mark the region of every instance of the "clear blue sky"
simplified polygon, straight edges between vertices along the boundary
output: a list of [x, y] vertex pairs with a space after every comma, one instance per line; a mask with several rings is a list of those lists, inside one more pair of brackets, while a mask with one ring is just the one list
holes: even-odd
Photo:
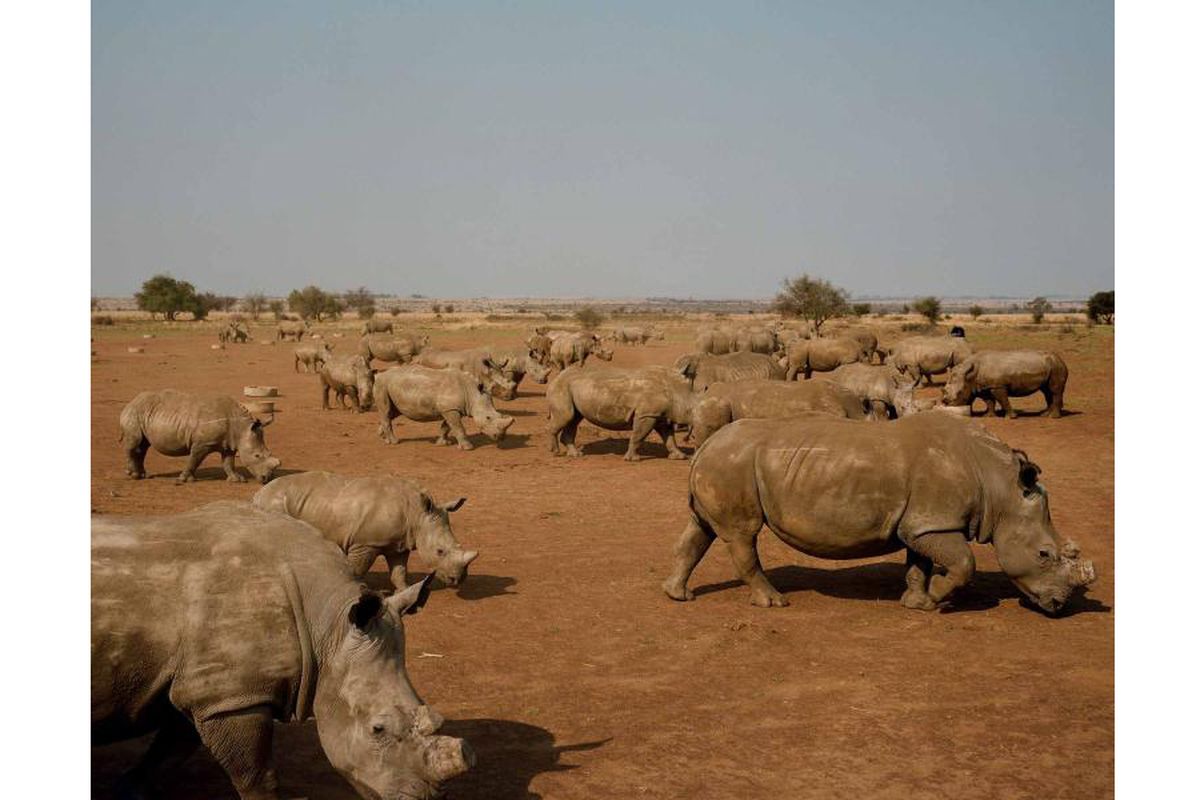
[[164, 270], [217, 293], [282, 292], [305, 284], [451, 297], [536, 295], [748, 297], [771, 296], [783, 277], [809, 271], [861, 295], [1086, 295], [1113, 285], [1113, 11], [1111, 3], [1068, 0], [907, 0], [751, 3], [134, 2], [107, 0], [93, 4], [93, 295], [131, 294], [149, 274]]

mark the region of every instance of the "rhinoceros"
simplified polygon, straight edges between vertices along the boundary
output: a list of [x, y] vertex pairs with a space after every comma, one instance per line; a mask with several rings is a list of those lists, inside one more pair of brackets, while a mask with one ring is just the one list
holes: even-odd
[[276, 338], [280, 340], [292, 339], [299, 342], [309, 330], [309, 323], [305, 320], [281, 320], [278, 324]]
[[376, 371], [368, 366], [360, 354], [355, 356], [329, 357], [323, 362], [319, 371], [323, 410], [330, 410], [329, 391], [333, 391], [339, 407], [346, 408], [346, 397], [350, 398], [352, 407], [359, 413], [370, 409], [373, 401], [373, 393]]
[[407, 565], [410, 554], [415, 550], [434, 570], [434, 574], [448, 586], [458, 586], [466, 579], [468, 565], [478, 557], [478, 551], [463, 549], [451, 529], [449, 514], [461, 508], [467, 499], [461, 497], [450, 503], [438, 504], [416, 481], [394, 476], [352, 477], [326, 472], [312, 471], [281, 477], [259, 490], [251, 501], [257, 507], [286, 514], [311, 524], [344, 552], [354, 575], [364, 576], [379, 555], [383, 555], [388, 563], [392, 583], [398, 591], [407, 588]]
[[393, 333], [394, 321], [388, 320], [371, 318], [364, 321], [361, 331], [362, 336], [372, 333]]
[[415, 355], [411, 363], [437, 369], [458, 369], [471, 375], [481, 383], [486, 391], [496, 396], [510, 397], [515, 396], [516, 386], [491, 359], [486, 350], [478, 348], [470, 350], [426, 349]]
[[442, 781], [468, 770], [475, 759], [466, 741], [436, 734], [443, 718], [417, 695], [406, 675], [404, 615], [416, 613], [428, 599], [430, 579], [383, 599], [355, 580], [341, 552], [308, 523], [227, 500], [175, 515], [155, 517], [92, 517], [91, 685], [93, 743], [104, 744], [158, 732], [144, 759], [122, 778], [121, 796], [142, 797], [157, 768], [181, 760], [203, 743], [245, 800], [273, 800], [279, 797], [272, 753], [273, 724], [315, 717], [318, 736], [330, 763], [365, 797], [395, 799], [432, 796]]
[[528, 376], [534, 383], [545, 384], [549, 378], [550, 368], [541, 363], [533, 351], [527, 348], [486, 348], [486, 352], [490, 359], [499, 369], [505, 378], [512, 383], [511, 391], [497, 395], [494, 388], [493, 394], [505, 400], [514, 400], [517, 395], [517, 389], [524, 378]]
[[473, 449], [462, 422], [463, 416], [473, 419], [483, 432], [497, 442], [502, 441], [514, 418], [499, 413], [477, 379], [463, 371], [454, 369], [437, 369], [416, 365], [407, 365], [389, 369], [376, 375], [373, 401], [380, 414], [379, 435], [390, 445], [398, 442], [392, 427], [392, 421], [400, 415], [415, 421], [441, 421], [441, 431], [436, 443], [448, 445], [452, 434], [461, 450]]
[[695, 341], [695, 348], [697, 352], [702, 354], [719, 355], [731, 353], [735, 351], [736, 338], [734, 332], [724, 329], [706, 329], [698, 332]]
[[529, 349], [532, 356], [540, 363], [549, 366], [549, 355], [553, 340], [541, 333], [535, 333], [525, 340], [525, 344]]
[[232, 321], [222, 327], [218, 332], [218, 338], [221, 343], [233, 342], [236, 343], [245, 343], [250, 338], [249, 333], [240, 322]]
[[703, 392], [713, 384], [755, 379], [780, 380], [784, 378], [786, 372], [774, 357], [757, 353], [742, 352], [716, 356], [700, 353], [686, 354], [675, 360], [673, 368], [688, 380], [696, 392]]
[[973, 352], [971, 345], [965, 339], [956, 337], [921, 336], [904, 339], [889, 349], [886, 361], [901, 370], [919, 379], [923, 377], [928, 384], [933, 384], [932, 376], [941, 374], [966, 360]]
[[789, 342], [782, 362], [786, 367], [785, 380], [794, 380], [798, 374], [803, 374], [805, 379], [811, 378], [813, 372], [826, 372], [831, 371], [842, 365], [868, 361], [869, 357], [864, 351], [863, 346], [857, 340], [848, 338], [819, 338], [817, 339], [796, 339]]
[[333, 345], [327, 342], [303, 344], [294, 349], [294, 372], [299, 372], [302, 364], [305, 372], [315, 372], [332, 354]]
[[857, 396], [843, 388], [824, 381], [788, 382], [756, 379], [729, 383], [711, 384], [693, 408], [690, 433], [692, 442], [697, 446], [701, 445], [719, 429], [739, 419], [782, 419], [809, 413], [824, 413], [840, 418], [863, 419], [865, 414], [862, 403]]
[[613, 332], [613, 338], [618, 342], [623, 344], [640, 345], [645, 345], [653, 335], [652, 331], [638, 326], [623, 326], [616, 328]]
[[417, 336], [413, 334], [385, 335], [381, 334], [369, 334], [360, 338], [359, 352], [369, 365], [374, 359], [386, 362], [401, 363], [408, 363], [430, 344], [428, 335]]
[[687, 459], [675, 442], [675, 425], [690, 425], [692, 408], [696, 398], [685, 379], [663, 367], [626, 368], [602, 367], [591, 369], [572, 367], [559, 374], [547, 388], [550, 450], [555, 455], [561, 454], [560, 443], [566, 447], [566, 455], [573, 457], [583, 455], [574, 444], [578, 426], [584, 419], [599, 427], [609, 430], [630, 430], [631, 434], [624, 458], [628, 461], [639, 461], [638, 447], [651, 431], [657, 431], [663, 440], [670, 459]]
[[865, 363], [855, 363], [841, 366], [824, 376], [827, 380], [853, 392], [870, 412], [873, 419], [880, 420], [893, 419], [915, 412], [917, 406], [913, 391], [916, 387], [917, 379], [889, 365], [873, 365]]
[[787, 606], [787, 601], [767, 580], [756, 553], [757, 536], [764, 523], [787, 544], [809, 555], [831, 559], [861, 559], [907, 550], [909, 567], [902, 604], [913, 609], [932, 609], [972, 578], [976, 564], [968, 542], [992, 543], [1003, 570], [1026, 596], [1049, 614], [1060, 612], [1075, 589], [1095, 580], [1094, 565], [1080, 559], [1077, 545], [1061, 540], [1050, 519], [1047, 494], [1039, 482], [1040, 469], [1021, 451], [1012, 450], [975, 422], [927, 411], [884, 424], [812, 416], [787, 420], [740, 420], [718, 431], [695, 454], [689, 480], [691, 519], [677, 545], [675, 565], [662, 587], [673, 600], [692, 600], [686, 580], [717, 536], [727, 543], [739, 576], [750, 588], [754, 606]]
[[563, 335], [553, 339], [549, 353], [549, 364], [563, 370], [572, 365], [583, 366], [590, 355], [594, 355], [598, 358], [605, 361], [612, 361], [613, 351], [604, 347], [597, 336], [591, 333], [573, 333], [567, 335]]
[[849, 329], [841, 332], [838, 338], [847, 338], [858, 342], [865, 357], [865, 362], [869, 364], [875, 363], [875, 358], [878, 357], [879, 363], [883, 364], [886, 353], [878, 347], [878, 339], [874, 333], [865, 329]]
[[1057, 353], [1034, 351], [984, 351], [972, 355], [952, 369], [943, 390], [943, 401], [950, 406], [971, 406], [976, 397], [985, 401], [987, 414], [991, 414], [998, 402], [1002, 414], [1016, 418], [1016, 413], [1009, 401], [1009, 397], [1024, 397], [1040, 391], [1046, 400], [1045, 412], [1055, 419], [1062, 415], [1063, 395], [1068, 376], [1068, 369], [1063, 359]]
[[735, 332], [734, 347], [735, 352], [751, 352], [770, 355], [777, 350], [777, 338], [773, 329], [759, 326], [740, 328]]
[[221, 453], [223, 468], [230, 482], [244, 482], [245, 478], [235, 470], [235, 456], [240, 456], [244, 465], [261, 483], [267, 483], [281, 462], [272, 456], [264, 441], [263, 430], [272, 420], [261, 422], [232, 398], [224, 395], [187, 393], [173, 390], [141, 392], [124, 407], [120, 415], [121, 443], [127, 454], [126, 474], [138, 480], [145, 477], [145, 457], [150, 447], [167, 456], [188, 456], [188, 461], [177, 479], [179, 483], [195, 481], [195, 472], [205, 457], [214, 452]]

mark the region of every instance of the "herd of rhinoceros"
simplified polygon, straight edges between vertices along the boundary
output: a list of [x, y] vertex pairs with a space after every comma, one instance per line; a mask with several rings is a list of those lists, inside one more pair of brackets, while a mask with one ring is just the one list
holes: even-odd
[[[294, 367], [317, 374], [325, 410], [332, 390], [339, 407], [378, 411], [380, 438], [394, 445], [396, 419], [441, 422], [440, 443], [471, 449], [464, 418], [500, 442], [514, 419], [497, 411], [494, 400], [513, 400], [523, 378], [546, 384], [549, 451], [581, 456], [574, 438], [580, 422], [630, 433], [625, 459], [636, 462], [642, 441], [654, 431], [672, 459], [691, 460], [687, 502], [690, 515], [662, 590], [676, 601], [692, 600], [687, 580], [715, 538], [724, 541], [755, 606], [788, 605], [763, 572], [755, 543], [764, 524], [793, 549], [828, 559], [852, 559], [907, 552], [905, 607], [932, 610], [974, 575], [971, 542], [992, 544], [1002, 569], [1031, 602], [1053, 615], [1095, 577], [1094, 568], [1054, 528], [1036, 463], [964, 417], [975, 399], [1014, 417], [1010, 398], [1043, 393], [1049, 416], [1060, 417], [1068, 368], [1056, 353], [975, 351], [962, 336], [904, 338], [885, 350], [869, 331], [822, 338], [782, 326], [700, 331], [692, 352], [670, 364], [625, 368], [586, 362], [613, 358], [608, 342], [641, 346], [664, 335], [655, 329], [624, 327], [605, 334], [537, 328], [520, 348], [437, 349], [427, 337], [394, 332], [390, 321], [366, 322], [356, 352], [338, 356], [327, 342], [304, 342], [306, 322], [281, 321], [276, 336], [296, 340]], [[228, 481], [242, 481], [235, 458], [263, 485], [250, 503], [222, 502], [167, 517], [95, 517], [93, 524], [92, 726], [97, 743], [158, 731], [146, 757], [121, 780], [122, 795], [139, 798], [152, 774], [203, 744], [222, 765], [242, 798], [277, 798], [271, 751], [272, 721], [314, 719], [329, 762], [365, 797], [393, 800], [434, 796], [441, 782], [470, 768], [474, 758], [467, 742], [437, 734], [442, 718], [425, 704], [406, 678], [403, 617], [423, 607], [433, 578], [457, 586], [478, 554], [459, 545], [449, 519], [466, 499], [440, 504], [416, 483], [399, 477], [349, 477], [315, 470], [271, 479], [281, 463], [266, 448], [263, 422], [230, 397], [164, 390], [139, 393], [119, 415], [128, 475], [144, 478], [147, 449], [188, 458], [178, 481], [191, 481], [204, 457], [219, 452]], [[370, 591], [359, 580], [382, 554], [396, 590], [388, 596]], [[947, 371], [940, 404], [915, 398], [917, 385]], [[431, 569], [428, 578], [409, 586], [406, 567], [414, 549]], [[233, 325], [220, 333], [222, 343], [248, 339]]]

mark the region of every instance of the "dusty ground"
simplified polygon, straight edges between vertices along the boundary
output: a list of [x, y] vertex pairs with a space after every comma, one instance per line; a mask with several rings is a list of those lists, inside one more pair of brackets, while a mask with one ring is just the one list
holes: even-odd
[[[473, 453], [433, 446], [436, 424], [399, 423], [400, 445], [388, 447], [376, 437], [376, 415], [321, 411], [315, 377], [292, 372], [291, 346], [240, 345], [213, 352], [214, 333], [171, 333], [166, 326], [97, 328], [92, 388], [93, 508], [100, 513], [172, 512], [218, 499], [251, 497], [255, 486], [226, 484], [214, 455], [193, 485], [174, 485], [182, 460], [149, 455], [149, 481], [126, 480], [115, 424], [122, 405], [144, 388], [219, 390], [237, 396], [247, 383], [279, 385], [281, 411], [266, 438], [287, 469], [398, 473], [421, 480], [438, 498], [469, 497], [454, 521], [459, 540], [483, 551], [462, 591], [437, 590], [425, 611], [409, 620], [409, 671], [415, 687], [448, 718], [447, 732], [467, 737], [480, 756], [477, 769], [447, 785], [452, 798], [909, 798], [913, 797], [1100, 798], [1112, 796], [1114, 759], [1113, 354], [1111, 329], [974, 326], [967, 324], [975, 346], [1055, 348], [1071, 366], [1064, 419], [988, 420], [990, 429], [1041, 464], [1056, 524], [1094, 559], [1100, 579], [1061, 619], [1050, 619], [1024, 605], [986, 547], [976, 548], [981, 574], [947, 612], [923, 613], [902, 609], [903, 557], [838, 563], [804, 557], [765, 533], [760, 548], [770, 579], [793, 603], [785, 609], [753, 609], [721, 544], [716, 544], [691, 580], [699, 598], [688, 605], [670, 602], [658, 587], [684, 523], [688, 463], [668, 461], [660, 444], [645, 447], [651, 457], [634, 465], [621, 460], [625, 437], [581, 426], [584, 459], [555, 459], [546, 451], [544, 387], [526, 384], [518, 401], [497, 404], [517, 420], [501, 448], [477, 435]], [[311, 725], [279, 727], [276, 747], [285, 797], [354, 798], [354, 792], [328, 767]], [[231, 786], [210, 759], [199, 754], [162, 786], [171, 799], [233, 797]], [[110, 798], [113, 779], [142, 749], [137, 742], [93, 751], [93, 796]], [[663, 344], [618, 348], [615, 365], [666, 363], [687, 349], [691, 328], [677, 327]], [[431, 332], [438, 346], [517, 342], [518, 328]], [[1027, 398], [1017, 407], [1039, 410], [1041, 398]], [[878, 329], [884, 341], [899, 337], [895, 328]]]

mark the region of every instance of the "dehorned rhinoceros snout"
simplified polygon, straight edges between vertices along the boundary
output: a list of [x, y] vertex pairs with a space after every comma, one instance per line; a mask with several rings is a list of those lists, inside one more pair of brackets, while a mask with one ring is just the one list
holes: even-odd
[[480, 427], [487, 436], [498, 442], [503, 440], [509, 427], [513, 424], [514, 418], [506, 416], [497, 416], [490, 419], [480, 420]]

